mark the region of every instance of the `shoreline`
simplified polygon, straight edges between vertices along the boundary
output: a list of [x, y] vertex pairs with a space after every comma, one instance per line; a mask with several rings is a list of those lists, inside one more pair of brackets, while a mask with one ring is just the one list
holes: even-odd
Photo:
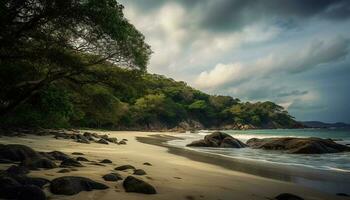
[[[162, 200], [166, 199], [171, 200], [221, 200], [239, 199], [261, 200], [272, 199], [282, 193], [291, 193], [302, 197], [306, 200], [344, 200], [348, 197], [342, 197], [332, 193], [328, 193], [298, 184], [291, 182], [283, 181], [245, 173], [220, 166], [214, 163], [206, 162], [208, 159], [196, 153], [184, 151], [180, 149], [171, 148], [171, 152], [162, 142], [173, 139], [179, 139], [172, 133], [158, 133], [156, 139], [153, 132], [128, 132], [93, 131], [101, 134], [105, 134], [120, 139], [124, 138], [128, 140], [126, 145], [109, 144], [109, 145], [94, 143], [88, 144], [78, 143], [72, 140], [60, 139], [56, 139], [51, 135], [42, 136], [28, 135], [21, 137], [7, 137], [5, 136], [0, 139], [0, 144], [20, 144], [29, 146], [38, 151], [44, 151], [46, 152], [56, 150], [61, 151], [72, 156], [72, 152], [82, 152], [88, 160], [98, 162], [103, 159], [109, 159], [114, 163], [103, 166], [99, 166], [83, 163], [84, 167], [77, 168], [77, 170], [64, 174], [57, 173], [60, 168], [47, 170], [31, 171], [29, 176], [45, 178], [51, 180], [58, 177], [65, 176], [77, 176], [88, 177], [95, 181], [103, 183], [109, 186], [109, 189], [101, 191], [81, 192], [73, 196], [53, 195], [47, 192], [49, 199], [55, 200], [67, 199], [80, 200], [108, 200], [117, 199], [140, 200]], [[114, 167], [129, 164], [146, 171], [148, 175], [136, 177], [148, 182], [156, 188], [158, 194], [150, 195], [124, 192], [122, 181], [114, 182], [107, 182], [102, 179], [103, 174], [113, 172]], [[119, 173], [124, 177], [132, 175], [133, 171], [123, 171]], [[148, 138], [148, 143], [141, 142], [139, 138]], [[1, 169], [5, 169], [10, 166], [7, 164], [1, 164]], [[142, 164], [147, 161], [153, 166], [146, 166]], [[191, 158], [178, 154], [181, 152]], [[211, 158], [208, 160], [215, 160], [218, 158]], [[156, 142], [151, 145], [150, 142]]]
[[204, 152], [172, 146], [165, 143], [174, 139], [183, 139], [176, 137], [165, 137], [159, 134], [156, 135], [151, 135], [147, 137], [138, 137], [136, 138], [139, 142], [168, 148], [169, 153], [185, 157], [195, 161], [203, 162], [212, 164], [231, 170], [267, 178], [294, 183], [313, 188], [321, 191], [325, 191], [331, 194], [346, 192], [350, 185], [350, 173], [348, 172], [339, 171], [335, 172], [330, 170], [312, 168], [304, 166], [286, 165], [277, 163], [235, 158], [218, 154]]

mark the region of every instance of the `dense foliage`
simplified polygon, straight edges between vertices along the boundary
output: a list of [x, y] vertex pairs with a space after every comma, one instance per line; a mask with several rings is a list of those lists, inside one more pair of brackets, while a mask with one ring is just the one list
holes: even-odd
[[158, 75], [147, 74], [145, 69], [151, 53], [150, 47], [145, 43], [143, 35], [131, 24], [124, 18], [122, 5], [113, 0], [3, 0], [0, 6], [0, 82], [0, 116], [1, 126], [81, 127], [125, 129], [162, 129], [182, 126], [186, 123], [192, 126], [211, 128], [239, 124], [248, 124], [258, 127], [275, 128], [282, 127], [286, 128], [299, 126], [290, 115], [281, 107], [271, 102], [243, 103], [238, 99], [227, 96], [209, 95], [190, 87], [186, 83], [177, 81]]

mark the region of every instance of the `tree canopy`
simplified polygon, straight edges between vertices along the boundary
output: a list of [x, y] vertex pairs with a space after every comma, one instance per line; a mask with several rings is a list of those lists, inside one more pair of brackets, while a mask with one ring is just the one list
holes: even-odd
[[64, 80], [74, 84], [81, 82], [100, 82], [99, 78], [105, 78], [101, 64], [103, 64], [103, 68], [112, 68], [117, 66], [145, 71], [151, 52], [150, 46], [145, 43], [143, 35], [124, 17], [123, 6], [114, 0], [2, 0], [0, 7], [0, 55], [1, 85], [0, 108], [3, 113], [12, 110], [52, 83]]

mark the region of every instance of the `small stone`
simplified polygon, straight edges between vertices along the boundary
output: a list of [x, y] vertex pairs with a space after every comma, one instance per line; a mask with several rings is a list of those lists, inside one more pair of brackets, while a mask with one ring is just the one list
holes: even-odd
[[104, 174], [103, 179], [106, 181], [115, 181], [122, 180], [122, 178], [120, 174], [116, 173], [110, 173], [105, 175]]
[[79, 152], [73, 152], [72, 155], [85, 155], [83, 153]]
[[100, 163], [106, 163], [104, 164], [112, 163], [112, 161], [108, 159], [103, 159], [105, 160], [100, 161]]
[[146, 175], [146, 172], [144, 170], [140, 169], [135, 169], [133, 174], [136, 175]]
[[144, 162], [146, 163], [143, 163], [143, 165], [152, 166], [152, 164], [148, 162]]
[[123, 166], [116, 167], [115, 170], [121, 171], [129, 169], [131, 169], [135, 170], [136, 168], [134, 166], [130, 165], [121, 165]]
[[76, 160], [78, 161], [82, 161], [86, 162], [89, 161], [89, 160], [83, 157], [77, 157]]
[[80, 162], [70, 158], [71, 159], [67, 159], [63, 161], [62, 162], [60, 166], [61, 167], [83, 167], [83, 166]]

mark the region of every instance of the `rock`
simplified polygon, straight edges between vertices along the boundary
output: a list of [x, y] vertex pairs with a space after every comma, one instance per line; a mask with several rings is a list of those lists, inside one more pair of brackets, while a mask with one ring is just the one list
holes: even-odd
[[18, 190], [18, 195], [17, 199], [20, 200], [45, 200], [47, 199], [45, 194], [39, 187], [31, 185], [27, 185], [20, 187]]
[[102, 144], [107, 144], [108, 146], [108, 143], [105, 139], [102, 138], [96, 142]]
[[101, 190], [108, 189], [108, 186], [105, 185], [101, 183], [96, 182], [90, 179], [84, 177], [66, 176], [64, 177], [60, 177], [53, 180], [52, 181], [50, 186], [50, 190], [53, 194], [64, 195], [73, 195], [78, 193], [82, 191], [91, 191], [95, 189], [97, 190]]
[[133, 174], [136, 175], [146, 175], [146, 172], [144, 170], [140, 169], [135, 169]]
[[83, 153], [79, 152], [73, 152], [72, 155], [85, 155]]
[[62, 169], [57, 172], [58, 173], [68, 173], [72, 170], [66, 169]]
[[67, 160], [62, 161], [60, 167], [64, 168], [69, 167], [83, 167], [83, 166], [80, 162], [75, 160], [71, 158], [69, 159], [65, 159]]
[[0, 188], [1, 188], [0, 190], [4, 188], [5, 187], [16, 187], [22, 185], [19, 182], [12, 177], [11, 176], [1, 175], [0, 178]]
[[109, 164], [107, 163], [112, 163], [112, 161], [108, 159], [102, 159], [104, 160], [100, 161], [100, 163], [104, 163]]
[[122, 145], [126, 145], [127, 143], [126, 142], [122, 140], [123, 141], [121, 141], [117, 144]]
[[157, 193], [154, 187], [148, 183], [142, 180], [136, 178], [132, 176], [128, 176], [124, 181], [123, 183], [123, 187], [124, 187], [126, 192], [131, 192], [147, 194], [155, 194]]
[[5, 159], [13, 161], [22, 161], [27, 159], [31, 159], [40, 157], [42, 156], [31, 148], [24, 145], [14, 144], [9, 144], [7, 145], [1, 145], [0, 148], [0, 157], [1, 159]]
[[76, 137], [76, 141], [80, 143], [90, 144], [90, 142], [88, 138], [81, 134], [77, 134]]
[[111, 173], [104, 175], [102, 178], [106, 181], [116, 181], [121, 180], [123, 179], [121, 175], [117, 173]]
[[35, 159], [29, 159], [22, 161], [21, 165], [22, 165], [32, 170], [36, 170], [40, 168], [49, 169], [57, 168], [57, 167], [56, 163], [51, 160], [50, 160], [46, 158], [37, 158]]
[[84, 132], [83, 136], [84, 136], [90, 141], [95, 141], [95, 140], [92, 133], [88, 132]]
[[54, 151], [46, 153], [48, 154], [54, 158], [55, 160], [59, 160], [62, 161], [66, 159], [67, 159], [71, 158], [66, 154], [62, 152], [58, 151]]
[[186, 146], [199, 147], [211, 147], [230, 148], [242, 148], [247, 147], [247, 145], [235, 138], [225, 133], [221, 132], [215, 132], [213, 133], [205, 136], [204, 139], [192, 142]]
[[253, 138], [247, 141], [247, 144], [252, 148], [270, 150], [282, 150], [288, 153], [297, 154], [314, 154], [331, 153], [335, 153], [347, 151], [350, 151], [350, 147], [343, 145], [337, 143], [329, 139], [313, 138], [298, 138], [287, 137], [283, 138], [267, 138], [261, 139]]
[[143, 163], [143, 165], [152, 166], [152, 164], [148, 162], [144, 162], [146, 163]]
[[288, 193], [283, 193], [275, 197], [276, 200], [304, 200], [304, 199], [298, 196]]
[[109, 137], [104, 139], [107, 140], [109, 142], [117, 144], [118, 142], [117, 138], [113, 137]]
[[6, 187], [0, 189], [0, 198], [10, 199], [25, 200], [46, 200], [46, 196], [44, 192], [38, 187], [33, 185], [23, 185], [25, 186]]
[[23, 166], [19, 166], [13, 165], [9, 167], [6, 171], [6, 173], [11, 174], [17, 175], [21, 175], [28, 174], [30, 172], [29, 169]]
[[14, 179], [18, 182], [23, 185], [34, 185], [41, 188], [45, 185], [50, 183], [50, 181], [44, 178], [33, 177], [29, 177], [21, 175], [19, 176], [13, 176]]
[[89, 161], [89, 160], [83, 157], [77, 157], [76, 160], [78, 161], [82, 161], [86, 162]]
[[134, 166], [130, 165], [121, 165], [123, 166], [116, 167], [115, 170], [122, 171], [129, 169], [131, 169], [135, 170], [136, 168]]

